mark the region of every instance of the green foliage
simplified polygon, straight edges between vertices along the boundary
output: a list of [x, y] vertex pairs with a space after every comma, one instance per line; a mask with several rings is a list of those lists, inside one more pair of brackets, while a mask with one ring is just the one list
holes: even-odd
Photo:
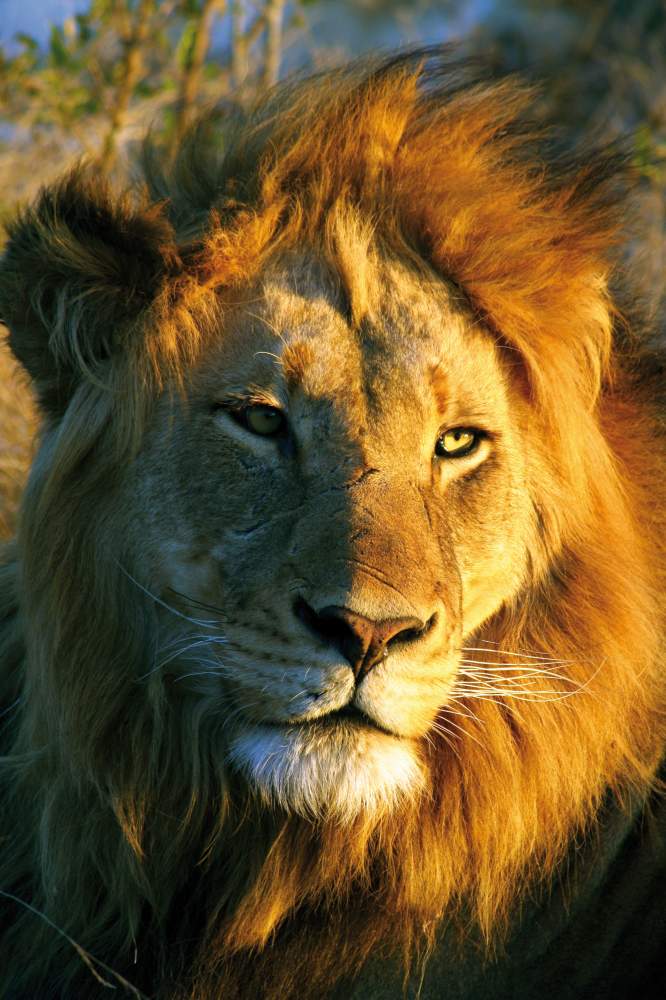
[[185, 17], [196, 20], [201, 15], [201, 3], [196, 0], [182, 0], [182, 12]]
[[183, 70], [188, 68], [191, 64], [194, 45], [196, 37], [197, 25], [197, 20], [193, 18], [186, 22], [179, 41], [176, 51], [176, 58], [178, 66]]
[[38, 42], [31, 36], [22, 32], [20, 32], [15, 35], [15, 40], [24, 46], [25, 51], [37, 55], [39, 48]]
[[[99, 136], [104, 130], [104, 119], [110, 122], [125, 75], [124, 59], [132, 40], [140, 10], [138, 0], [89, 0], [87, 8], [62, 23], [51, 25], [46, 45], [41, 46], [33, 36], [25, 32], [16, 34], [11, 54], [0, 46], [0, 119], [18, 124], [36, 137], [44, 133], [76, 138], [88, 153], [95, 153], [88, 141], [88, 135]], [[140, 71], [133, 82], [131, 97], [133, 104], [164, 95], [166, 100], [177, 91], [180, 80], [191, 64], [194, 44], [203, 6], [202, 0], [155, 0], [146, 41], [140, 54]], [[204, 70], [204, 81], [218, 76], [219, 68], [209, 61]], [[89, 130], [87, 121], [93, 115], [99, 120], [97, 126]]]
[[77, 14], [74, 19], [77, 28], [79, 43], [84, 46], [92, 40], [94, 32], [91, 23], [91, 15]]
[[70, 70], [74, 70], [76, 66], [76, 62], [74, 57], [74, 53], [69, 51], [64, 35], [63, 29], [56, 25], [52, 25], [49, 40], [48, 57], [51, 64], [56, 67]]

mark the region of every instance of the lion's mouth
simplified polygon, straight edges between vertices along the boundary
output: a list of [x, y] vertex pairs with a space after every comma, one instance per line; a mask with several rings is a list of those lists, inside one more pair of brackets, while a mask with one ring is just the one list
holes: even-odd
[[382, 729], [379, 725], [363, 711], [353, 704], [348, 704], [324, 717], [329, 718], [335, 721], [339, 719], [348, 719], [358, 724], [370, 725], [371, 727]]
[[308, 726], [333, 727], [342, 724], [351, 725], [355, 728], [369, 729], [396, 738], [398, 734], [383, 726], [351, 702], [343, 707], [312, 720], [304, 721], [301, 725]]
[[329, 712], [312, 719], [295, 719], [287, 721], [275, 720], [262, 720], [261, 724], [276, 728], [324, 730], [330, 730], [338, 726], [345, 725], [350, 728], [366, 729], [396, 738], [400, 738], [398, 734], [388, 728], [383, 726], [356, 706], [352, 704], [348, 704], [340, 708]]

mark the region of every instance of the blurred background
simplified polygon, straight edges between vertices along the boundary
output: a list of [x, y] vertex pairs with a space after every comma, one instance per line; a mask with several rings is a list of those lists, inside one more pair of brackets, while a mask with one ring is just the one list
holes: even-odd
[[372, 49], [419, 43], [458, 42], [466, 52], [483, 56], [496, 71], [518, 71], [543, 81], [543, 113], [554, 113], [575, 132], [583, 128], [605, 138], [633, 131], [636, 159], [655, 182], [659, 181], [659, 160], [666, 156], [666, 2], [660, 0], [298, 0], [0, 0], [0, 221], [72, 158], [83, 155], [98, 161], [103, 170], [122, 170], [147, 127], [153, 127], [168, 156], [196, 109], [221, 99], [243, 100], [292, 71], [322, 68]]
[[[244, 102], [288, 73], [326, 67], [373, 49], [420, 43], [456, 42], [467, 55], [483, 57], [492, 72], [516, 71], [541, 83], [538, 114], [559, 119], [573, 141], [584, 135], [603, 141], [626, 135], [642, 180], [632, 254], [640, 256], [641, 293], [656, 310], [664, 288], [666, 177], [666, 0], [255, 0], [0, 0], [0, 247], [6, 223], [18, 206], [75, 159], [84, 156], [121, 179], [131, 174], [133, 157], [148, 127], [168, 159], [197, 110], [222, 99]], [[15, 501], [23, 480], [33, 427], [30, 396], [0, 345], [0, 537], [12, 532]]]

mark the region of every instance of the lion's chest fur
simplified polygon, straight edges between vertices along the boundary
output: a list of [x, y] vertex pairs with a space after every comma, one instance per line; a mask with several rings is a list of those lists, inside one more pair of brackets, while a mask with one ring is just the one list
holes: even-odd
[[[424, 967], [415, 969], [405, 996], [428, 1000], [532, 1000], [543, 997], [553, 1000], [623, 1000], [634, 996], [646, 1000], [662, 1000], [665, 987], [663, 962], [666, 948], [666, 803], [662, 796], [654, 795], [643, 810], [639, 804], [628, 813], [608, 805], [601, 828], [571, 857], [550, 889], [524, 906], [520, 918], [512, 922], [506, 940], [489, 959], [478, 940], [470, 939], [462, 946], [454, 930], [444, 931]], [[399, 966], [371, 960], [355, 979], [343, 981], [331, 994], [331, 1000], [395, 1000], [403, 995], [403, 976]]]

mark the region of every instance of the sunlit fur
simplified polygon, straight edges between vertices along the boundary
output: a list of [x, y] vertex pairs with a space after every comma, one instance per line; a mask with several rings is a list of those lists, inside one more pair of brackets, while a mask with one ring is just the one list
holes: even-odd
[[0, 454], [2, 458], [0, 465], [0, 539], [7, 540], [14, 534], [16, 509], [26, 475], [31, 453], [31, 442], [34, 434], [35, 424], [30, 395], [24, 378], [4, 342], [4, 330], [0, 326]]
[[[48, 916], [50, 924], [13, 902], [0, 950], [0, 982], [30, 996], [97, 997], [100, 985], [56, 927], [153, 996], [179, 998], [318, 996], [383, 946], [409, 963], [446, 919], [494, 941], [526, 892], [548, 884], [574, 837], [593, 829], [600, 802], [648, 792], [663, 746], [664, 447], [658, 428], [657, 361], [620, 320], [609, 293], [623, 211], [622, 161], [604, 152], [576, 159], [553, 157], [528, 126], [530, 94], [513, 82], [478, 83], [441, 53], [424, 52], [320, 75], [271, 92], [246, 118], [206, 121], [184, 148], [169, 180], [151, 173], [150, 192], [135, 200], [115, 198], [98, 179], [75, 172], [15, 221], [0, 269], [0, 307], [13, 351], [31, 375], [45, 415], [41, 444], [23, 501], [17, 543], [7, 552], [0, 582], [2, 682], [4, 716], [1, 887]], [[262, 784], [261, 740], [278, 753], [277, 739], [224, 712], [253, 675], [234, 674], [222, 617], [208, 599], [207, 569], [179, 556], [182, 537], [206, 532], [199, 519], [172, 529], [168, 513], [186, 501], [170, 480], [187, 482], [187, 455], [171, 450], [169, 428], [197, 405], [192, 388], [211, 378], [222, 329], [236, 329], [235, 365], [249, 361], [254, 334], [240, 322], [256, 296], [298, 295], [287, 275], [309, 254], [325, 274], [321, 302], [336, 284], [347, 305], [349, 338], [380, 314], [409, 315], [424, 296], [469, 343], [471, 367], [485, 351], [510, 402], [502, 428], [521, 444], [517, 523], [506, 524], [522, 561], [507, 592], [484, 593], [472, 632], [459, 620], [455, 669], [439, 692], [423, 688], [428, 714], [434, 698], [442, 708], [420, 736], [372, 735], [364, 773], [329, 755], [333, 774], [298, 741]], [[450, 530], [460, 576], [473, 579], [475, 559], [464, 557], [476, 525], [460, 513]], [[333, 373], [346, 359], [318, 353], [317, 337], [307, 352], [287, 358], [296, 381], [319, 362]], [[424, 517], [413, 543], [428, 563], [452, 564]], [[386, 791], [370, 775], [386, 741], [387, 772], [404, 775]], [[390, 712], [389, 665], [367, 679]], [[337, 407], [355, 421], [354, 385], [341, 387]], [[386, 534], [411, 530], [399, 508]], [[493, 492], [477, 508], [493, 528]], [[248, 487], [241, 476], [227, 491], [242, 500]], [[392, 370], [402, 371], [410, 354], [404, 342]], [[431, 499], [437, 517], [453, 499]], [[275, 681], [265, 694], [283, 710]], [[190, 483], [193, 510], [204, 483]], [[346, 780], [356, 804], [344, 809]], [[148, 506], [160, 496], [159, 517]]]
[[[423, 783], [421, 771], [409, 750], [390, 736], [372, 733], [364, 740], [353, 733], [338, 735], [334, 754], [326, 744], [323, 754], [317, 743], [331, 741], [327, 734], [296, 731], [290, 753], [285, 753], [284, 736], [273, 727], [265, 727], [259, 732], [243, 732], [231, 743], [229, 757], [231, 762], [239, 761], [242, 771], [259, 790], [265, 790], [268, 807], [278, 803], [285, 811], [293, 811], [307, 817], [324, 815], [347, 827], [360, 814], [374, 818], [389, 810], [393, 811], [404, 796], [415, 798]], [[360, 765], [351, 770], [348, 763], [352, 755], [359, 758]], [[263, 772], [271, 771], [269, 782]]]

